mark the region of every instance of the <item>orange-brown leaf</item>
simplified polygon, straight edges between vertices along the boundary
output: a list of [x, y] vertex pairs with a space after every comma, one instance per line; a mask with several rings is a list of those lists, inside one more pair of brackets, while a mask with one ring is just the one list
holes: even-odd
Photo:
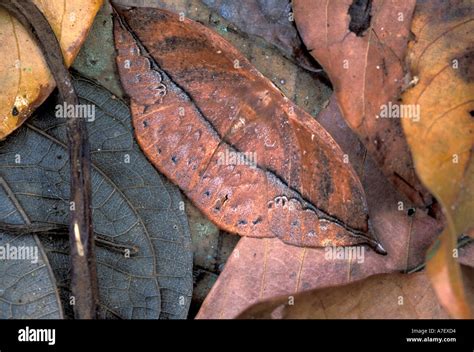
[[[277, 237], [290, 244], [314, 247], [333, 245], [377, 244], [370, 232], [364, 192], [357, 176], [351, 166], [344, 162], [344, 154], [331, 136], [310, 116], [290, 102], [269, 80], [265, 78], [234, 48], [217, 34], [197, 23], [187, 19], [180, 21], [178, 15], [156, 9], [119, 9], [122, 20], [115, 19], [115, 40], [118, 53], [117, 63], [123, 87], [131, 99], [131, 109], [138, 142], [153, 164], [170, 179], [177, 184], [203, 213], [224, 230], [246, 236], [257, 237]], [[238, 163], [232, 157], [241, 157], [246, 156]]]
[[[328, 106], [316, 119], [327, 129], [343, 149], [363, 182], [369, 208], [369, 214], [374, 231], [387, 252], [387, 256], [381, 256], [365, 248], [362, 258], [327, 258], [325, 249], [299, 248], [285, 244], [276, 239], [262, 239], [242, 238], [229, 258], [224, 269], [200, 308], [197, 319], [233, 318], [253, 304], [282, 295], [290, 296], [302, 291], [345, 284], [379, 273], [409, 271], [419, 266], [424, 262], [427, 249], [442, 230], [442, 223], [420, 210], [413, 213], [409, 209], [414, 206], [395, 190], [365, 153], [365, 149], [343, 119], [333, 95]], [[474, 258], [468, 254], [460, 253], [460, 258], [465, 259], [464, 263], [474, 265]], [[403, 202], [403, 209], [399, 208], [399, 201]]]

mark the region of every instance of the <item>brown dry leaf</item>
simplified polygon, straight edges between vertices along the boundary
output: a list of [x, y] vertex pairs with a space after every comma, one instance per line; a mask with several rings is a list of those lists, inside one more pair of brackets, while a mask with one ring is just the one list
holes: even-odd
[[328, 133], [310, 116], [289, 101], [269, 80], [265, 78], [232, 46], [212, 31], [197, 23], [166, 11], [148, 8], [119, 9], [120, 16], [115, 19], [115, 42], [118, 53], [117, 64], [123, 87], [131, 99], [131, 109], [138, 142], [154, 165], [181, 188], [199, 209], [221, 228], [229, 232], [252, 237], [277, 237], [287, 243], [302, 246], [353, 245], [367, 243], [383, 251], [370, 232], [364, 192], [356, 174], [349, 164], [345, 163], [343, 153]]
[[[282, 56], [283, 48], [277, 49], [278, 44], [269, 38], [263, 39], [266, 25], [257, 29], [253, 35], [248, 33], [252, 28], [237, 25], [238, 19], [232, 16], [232, 22], [227, 20], [212, 10], [200, 0], [140, 0], [138, 4], [135, 0], [114, 0], [114, 4], [125, 6], [150, 7], [164, 9], [178, 14], [182, 14], [186, 17], [202, 24], [216, 32], [228, 41], [235, 47], [266, 77], [270, 79], [284, 94], [299, 106], [303, 108], [312, 115], [316, 115], [320, 111], [322, 106], [332, 94], [332, 90], [326, 85], [325, 80], [320, 73], [315, 73], [301, 67], [288, 59], [288, 55]], [[240, 2], [242, 6], [251, 6], [253, 2], [259, 2], [263, 0], [249, 0], [244, 3]], [[288, 0], [276, 0], [280, 3]], [[223, 6], [219, 12], [223, 14]], [[292, 35], [290, 32], [284, 35]], [[314, 58], [310, 58], [314, 63]], [[296, 28], [293, 21], [292, 25]]]
[[[17, 20], [4, 9], [0, 7], [0, 51], [2, 58], [0, 65], [0, 140], [6, 137], [23, 123], [30, 115], [49, 95], [55, 87], [55, 83], [41, 52], [35, 41]], [[50, 23], [59, 40], [67, 66], [72, 63], [86, 37], [95, 16], [102, 4], [103, 0], [67, 0], [63, 1], [49, 0], [34, 0], [34, 2], [43, 13]]]
[[[197, 317], [199, 319], [234, 318], [252, 304], [281, 295], [293, 295], [300, 291], [344, 284], [379, 273], [410, 270], [424, 263], [426, 251], [442, 229], [442, 224], [418, 209], [414, 214], [410, 202], [396, 191], [366, 154], [365, 149], [347, 125], [341, 115], [334, 95], [329, 105], [322, 113], [317, 116], [317, 120], [327, 129], [347, 154], [348, 158], [362, 179], [366, 191], [370, 217], [375, 234], [389, 254], [383, 257], [366, 248], [364, 250], [364, 260], [326, 258], [326, 253], [324, 249], [299, 248], [287, 245], [275, 239], [260, 239], [242, 238], [229, 258], [223, 271], [204, 302]], [[399, 202], [403, 203], [402, 210]]]
[[[381, 107], [397, 103], [405, 74], [403, 62], [415, 0], [382, 1], [322, 0], [294, 0], [293, 5], [297, 27], [308, 49], [313, 56], [323, 67], [331, 79], [343, 114], [349, 125], [357, 134], [389, 180], [417, 206], [431, 205], [431, 197], [419, 181], [415, 173], [408, 146], [405, 140], [399, 119], [395, 118], [382, 118]], [[364, 3], [367, 7], [364, 13]]]
[[[247, 35], [239, 30], [235, 30], [236, 26], [213, 12], [199, 0], [143, 0], [135, 6], [146, 7], [156, 7], [176, 13], [185, 13], [186, 17], [205, 25], [221, 35], [242, 53], [263, 75], [271, 80], [290, 99], [309, 113], [316, 115], [333, 92], [311, 73], [282, 56], [280, 51], [264, 40], [252, 35]], [[200, 212], [198, 216], [189, 216], [189, 210], [199, 211], [190, 202], [186, 202], [186, 207], [194, 248], [194, 264], [193, 275], [194, 279], [193, 298], [190, 308], [189, 318], [194, 318], [200, 307], [223, 269], [228, 257], [241, 237], [221, 231]], [[107, 47], [109, 42], [107, 27], [102, 24], [104, 9], [97, 16], [87, 40], [74, 63], [74, 68], [87, 75], [105, 67], [101, 63], [105, 46], [105, 51], [109, 52]], [[109, 65], [109, 57], [104, 57], [110, 70], [116, 72], [115, 60]], [[132, 0], [115, 0], [115, 3], [134, 5]], [[107, 86], [116, 81], [99, 80], [101, 84]], [[91, 42], [95, 42], [93, 46], [94, 52], [89, 51]], [[111, 36], [112, 51], [116, 52], [113, 46], [113, 37]], [[97, 28], [101, 34], [97, 36]], [[102, 35], [106, 31], [106, 37]]]
[[316, 248], [301, 248], [285, 244], [278, 239], [241, 238], [222, 271], [203, 303], [196, 318], [201, 319], [231, 319], [235, 317], [251, 305], [266, 299], [277, 297], [283, 295], [292, 295], [303, 290], [332, 285], [339, 285], [348, 282], [351, 274], [351, 269], [348, 261], [326, 260], [324, 249]]
[[410, 45], [407, 58], [410, 69], [418, 84], [406, 91], [402, 103], [420, 108], [420, 120], [415, 122], [407, 119], [403, 120], [403, 127], [414, 158], [416, 170], [420, 178], [441, 204], [447, 220], [447, 226], [429, 258], [428, 270], [434, 286], [445, 308], [455, 317], [469, 317], [470, 313], [462, 287], [462, 281], [459, 266], [453, 256], [458, 236], [474, 230], [474, 162], [473, 158], [474, 138], [474, 73], [473, 69], [474, 49], [474, 23], [472, 15], [472, 1], [436, 1], [418, 2], [412, 26], [415, 39]]
[[[435, 293], [429, 284], [429, 280], [425, 272], [420, 272], [413, 274], [388, 274], [378, 275], [340, 287], [333, 287], [305, 292], [291, 297], [283, 297], [267, 301], [251, 307], [240, 315], [239, 318], [248, 318], [326, 319], [445, 319], [449, 317], [438, 302]], [[466, 283], [466, 289], [470, 295], [471, 301], [474, 305], [474, 269], [469, 267], [462, 267], [465, 274], [470, 278]]]

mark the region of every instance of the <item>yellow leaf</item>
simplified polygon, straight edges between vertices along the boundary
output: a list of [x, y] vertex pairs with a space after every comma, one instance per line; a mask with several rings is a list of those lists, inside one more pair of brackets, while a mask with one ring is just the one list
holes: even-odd
[[[0, 140], [6, 137], [23, 123], [26, 119], [49, 95], [55, 87], [55, 83], [41, 52], [35, 41], [16, 19], [5, 10], [0, 7], [0, 53], [2, 57], [0, 64]], [[103, 0], [35, 0], [34, 2], [43, 13], [50, 23], [60, 43], [67, 66], [71, 65], [87, 35], [96, 14], [102, 4]]]
[[472, 233], [474, 222], [474, 162], [473, 158], [474, 134], [474, 75], [472, 66], [474, 55], [474, 25], [471, 1], [450, 1], [436, 0], [417, 3], [412, 29], [416, 39], [409, 45], [408, 62], [413, 78], [412, 82], [418, 82], [414, 87], [406, 91], [403, 97], [403, 103], [420, 109], [420, 119], [403, 119], [403, 127], [413, 155], [416, 170], [421, 180], [441, 204], [448, 224], [436, 248], [431, 249], [434, 254], [428, 258], [427, 269], [434, 287], [443, 306], [454, 317], [465, 318], [471, 315], [463, 290], [462, 276], [456, 260], [456, 239], [463, 233]]

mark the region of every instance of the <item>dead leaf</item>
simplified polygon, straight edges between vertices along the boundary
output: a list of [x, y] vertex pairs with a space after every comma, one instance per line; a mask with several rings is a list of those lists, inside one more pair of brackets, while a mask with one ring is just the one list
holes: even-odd
[[[192, 293], [192, 250], [189, 229], [180, 191], [155, 170], [143, 154], [134, 139], [130, 113], [126, 104], [101, 87], [79, 77], [73, 81], [82, 106], [94, 107], [94, 113], [87, 123], [92, 154], [93, 200], [94, 231], [109, 245], [96, 247], [100, 298], [99, 318], [106, 319], [186, 319]], [[56, 101], [51, 97], [31, 118], [8, 139], [0, 143], [0, 222], [12, 224], [31, 223], [67, 226], [69, 215], [69, 172], [65, 119], [55, 117]], [[40, 257], [38, 263], [32, 265], [27, 261], [0, 260], [0, 318], [59, 318], [63, 316], [62, 308], [66, 317], [72, 318], [70, 282], [69, 240], [67, 236], [35, 235], [13, 236], [0, 230], [0, 244], [32, 245], [36, 243]], [[137, 249], [137, 254], [124, 252], [124, 246]], [[110, 244], [122, 244], [120, 250], [111, 250]], [[58, 290], [62, 301], [57, 300]]]
[[410, 45], [407, 59], [412, 75], [417, 77], [418, 84], [404, 93], [403, 104], [419, 107], [421, 117], [419, 121], [403, 120], [403, 127], [414, 158], [416, 170], [422, 181], [442, 205], [447, 221], [447, 226], [429, 257], [427, 268], [435, 288], [443, 305], [453, 317], [471, 317], [463, 288], [460, 268], [454, 257], [457, 237], [463, 233], [467, 233], [474, 228], [474, 163], [472, 154], [474, 146], [474, 76], [472, 68], [474, 53], [474, 26], [471, 1], [431, 1], [418, 3], [413, 21], [412, 30], [416, 38]]
[[[64, 319], [63, 306], [56, 285], [56, 279], [46, 254], [37, 235], [25, 236], [12, 235], [0, 230], [0, 248], [2, 248], [2, 257], [0, 261], [0, 319]], [[2, 203], [1, 210], [2, 220], [6, 218], [11, 222], [24, 223], [30, 223], [30, 219], [15, 197], [9, 185], [1, 175], [0, 180], [0, 196]], [[27, 260], [8, 260], [4, 254], [9, 252], [8, 248], [19, 248], [36, 248], [37, 259]], [[34, 249], [29, 251], [34, 254]]]
[[[55, 83], [44, 59], [40, 49], [20, 23], [4, 9], [0, 7], [0, 52], [2, 56], [2, 61], [0, 65], [0, 85], [2, 92], [0, 96], [0, 140], [6, 137], [23, 123], [30, 115], [49, 95], [55, 87]], [[85, 38], [97, 12], [102, 4], [102, 0], [79, 0], [71, 1], [35, 0], [34, 2], [44, 14], [57, 36], [62, 49], [66, 64], [71, 65]]]
[[202, 0], [202, 2], [218, 13], [224, 18], [237, 26], [239, 30], [252, 35], [260, 36], [276, 47], [287, 57], [293, 60], [306, 69], [310, 71], [320, 70], [313, 58], [308, 54], [299, 36], [294, 23], [290, 0], [248, 0], [240, 2], [232, 0]]
[[[148, 7], [157, 8], [170, 11], [200, 23], [216, 32], [240, 51], [264, 76], [268, 78], [289, 98], [312, 115], [316, 115], [320, 111], [323, 104], [332, 95], [332, 90], [327, 86], [326, 81], [320, 73], [315, 74], [288, 59], [282, 56], [282, 49], [278, 50], [274, 42], [273, 46], [269, 39], [265, 40], [258, 35], [248, 35], [244, 27], [237, 29], [237, 20], [230, 22], [199, 0], [140, 0], [139, 2], [131, 0], [114, 0], [114, 4], [125, 6]], [[262, 0], [248, 0], [239, 4], [243, 5]], [[74, 61], [77, 63], [80, 57]]]
[[[285, 95], [302, 108], [312, 115], [316, 115], [333, 92], [311, 73], [281, 55], [281, 50], [254, 35], [249, 35], [245, 33], [246, 28], [237, 29], [236, 21], [231, 23], [212, 11], [199, 0], [143, 0], [138, 3], [128, 0], [115, 0], [115, 4], [145, 7], [155, 7], [171, 11], [177, 14], [183, 14], [187, 17], [204, 25], [218, 33], [235, 47], [266, 77], [270, 79]], [[229, 255], [237, 244], [241, 237], [221, 231], [190, 203], [186, 201], [186, 210], [192, 238], [194, 259], [193, 274], [194, 282], [193, 297], [188, 318], [194, 318], [203, 302], [222, 271]], [[108, 31], [109, 20], [103, 27], [102, 21], [104, 10], [108, 10], [108, 6], [104, 5], [103, 9], [99, 12], [89, 35], [74, 63], [73, 67], [85, 74], [94, 73], [94, 78], [109, 88], [112, 82], [115, 86], [115, 78], [110, 81], [108, 72], [116, 71], [115, 59], [111, 62], [108, 54], [111, 43], [113, 51], [113, 33]], [[253, 1], [247, 1], [240, 4], [244, 6]]]
[[414, 171], [409, 149], [404, 137], [399, 118], [382, 118], [381, 109], [396, 104], [402, 87], [405, 73], [403, 60], [406, 50], [412, 14], [416, 0], [378, 1], [362, 1], [342, 0], [338, 1], [320, 0], [294, 0], [293, 5], [296, 23], [303, 40], [311, 54], [323, 67], [332, 81], [343, 115], [351, 128], [356, 132], [368, 151], [374, 158], [388, 179], [417, 206], [431, 205], [431, 197], [419, 181]]
[[[429, 280], [425, 272], [420, 272], [413, 274], [390, 274], [378, 275], [340, 287], [333, 287], [301, 293], [293, 297], [283, 297], [258, 304], [250, 308], [241, 314], [238, 318], [274, 318], [281, 317], [287, 319], [419, 319], [447, 319], [448, 315], [439, 304], [435, 293], [429, 284]], [[474, 305], [474, 269], [469, 267], [462, 268], [470, 278], [466, 286]]]
[[[118, 53], [117, 64], [124, 89], [131, 98], [131, 109], [138, 142], [153, 164], [171, 180], [179, 185], [196, 206], [221, 228], [229, 232], [251, 237], [277, 237], [287, 243], [302, 246], [352, 245], [368, 243], [377, 248], [378, 244], [369, 231], [364, 192], [357, 176], [349, 164], [344, 163], [344, 155], [332, 138], [316, 121], [293, 104], [268, 80], [263, 77], [238, 51], [216, 34], [197, 23], [166, 11], [148, 8], [134, 8], [127, 10], [121, 8], [119, 13], [124, 20], [115, 19], [115, 40]], [[136, 41], [129, 30], [141, 41]]]
[[[234, 318], [252, 304], [281, 295], [293, 295], [300, 291], [345, 284], [374, 274], [401, 271], [409, 271], [421, 265], [424, 261], [426, 252], [438, 233], [442, 231], [442, 224], [421, 210], [413, 211], [412, 206], [406, 198], [399, 194], [383, 176], [370, 157], [366, 155], [365, 149], [356, 136], [347, 125], [340, 112], [334, 95], [329, 105], [322, 113], [317, 116], [317, 120], [327, 129], [347, 154], [348, 158], [362, 179], [366, 191], [370, 217], [375, 234], [387, 251], [387, 256], [383, 257], [365, 247], [362, 260], [354, 259], [328, 259], [324, 249], [300, 248], [287, 245], [275, 239], [260, 239], [242, 238], [227, 262], [225, 267], [202, 306], [197, 317], [199, 319]], [[401, 210], [399, 201], [404, 206]]]

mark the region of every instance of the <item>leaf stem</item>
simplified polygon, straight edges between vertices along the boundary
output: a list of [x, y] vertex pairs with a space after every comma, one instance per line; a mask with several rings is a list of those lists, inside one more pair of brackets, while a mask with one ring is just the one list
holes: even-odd
[[[0, 222], [0, 231], [2, 231], [12, 235], [32, 235], [32, 234], [40, 236], [60, 237], [68, 235], [68, 231], [69, 229], [67, 225], [59, 224], [40, 223], [22, 224], [12, 224]], [[138, 246], [131, 245], [117, 241], [115, 239], [96, 233], [94, 233], [95, 244], [100, 247], [119, 253], [132, 256], [138, 254], [139, 250]]]

